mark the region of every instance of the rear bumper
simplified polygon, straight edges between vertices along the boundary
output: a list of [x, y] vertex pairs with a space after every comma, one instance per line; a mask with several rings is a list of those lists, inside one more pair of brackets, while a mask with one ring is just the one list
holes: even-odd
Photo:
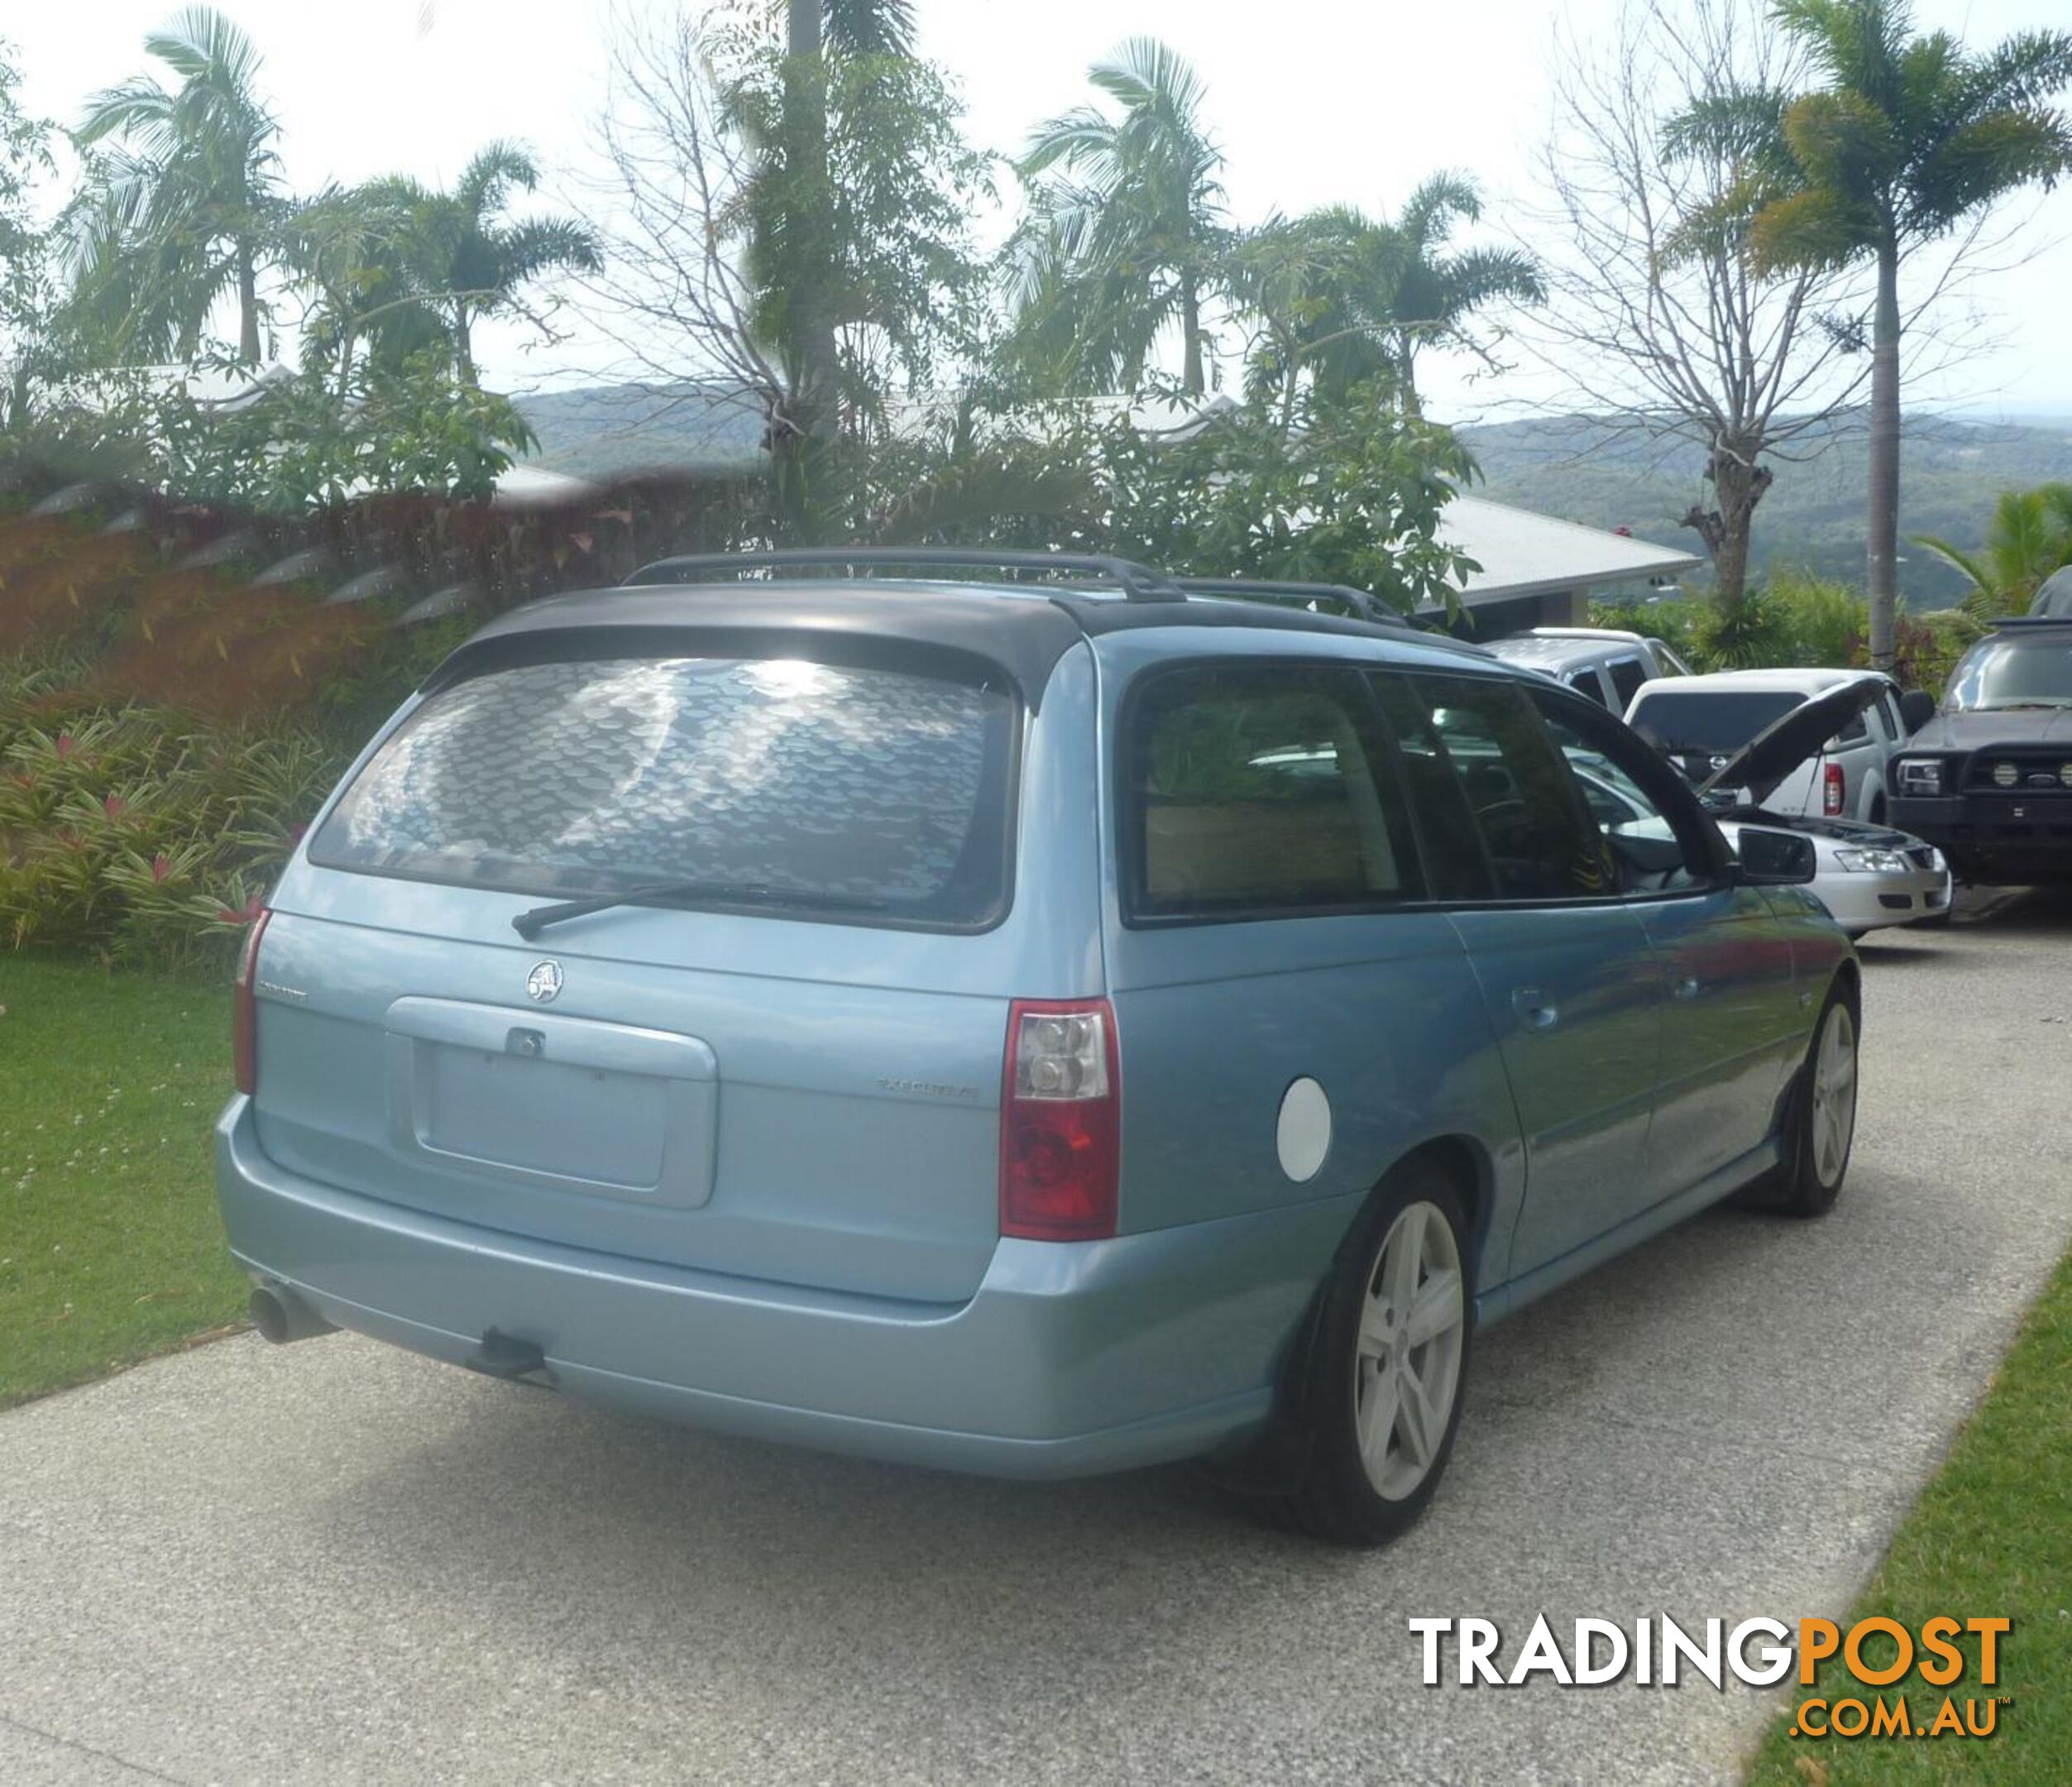
[[1891, 802], [1888, 822], [1939, 846], [1962, 879], [2002, 885], [2072, 881], [2072, 795], [2010, 793], [1897, 798]]
[[258, 1280], [290, 1287], [330, 1322], [455, 1363], [471, 1357], [490, 1328], [541, 1347], [555, 1382], [572, 1394], [648, 1415], [764, 1439], [985, 1474], [1041, 1478], [1092, 1474], [1204, 1454], [1240, 1442], [1266, 1420], [1275, 1370], [1357, 1203], [1346, 1199], [1086, 1244], [1002, 1240], [978, 1292], [964, 1305], [921, 1304], [824, 1292], [628, 1260], [426, 1215], [285, 1171], [259, 1148], [248, 1100], [233, 1100], [217, 1128], [218, 1192], [233, 1256]]

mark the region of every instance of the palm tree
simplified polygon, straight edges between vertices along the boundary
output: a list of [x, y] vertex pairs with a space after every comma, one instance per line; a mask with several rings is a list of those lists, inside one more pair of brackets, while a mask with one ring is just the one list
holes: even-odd
[[1491, 247], [1446, 252], [1459, 224], [1481, 218], [1481, 191], [1467, 175], [1442, 172], [1420, 182], [1395, 221], [1376, 221], [1352, 207], [1333, 206], [1269, 226], [1248, 240], [1236, 258], [1247, 306], [1267, 319], [1268, 343], [1254, 363], [1255, 382], [1289, 390], [1305, 370], [1318, 395], [1341, 399], [1357, 386], [1380, 380], [1406, 414], [1420, 412], [1414, 376], [1419, 353], [1428, 347], [1446, 343], [1483, 352], [1469, 328], [1474, 317], [1495, 303], [1543, 303], [1546, 292], [1538, 263], [1522, 252]]
[[1926, 534], [1911, 535], [1912, 541], [1935, 553], [1964, 576], [1972, 587], [1963, 604], [1966, 612], [1982, 622], [1998, 616], [2026, 612], [2038, 587], [2055, 571], [2072, 563], [2072, 483], [2052, 482], [2031, 490], [2004, 491], [1998, 499], [1981, 551], [1966, 553], [1942, 539]]
[[1913, 36], [1907, 0], [1775, 0], [1774, 17], [1806, 49], [1827, 86], [1791, 100], [1780, 116], [1789, 171], [1754, 213], [1750, 235], [1757, 265], [1767, 268], [1836, 266], [1870, 258], [1876, 271], [1870, 408], [1868, 568], [1872, 664], [1889, 669], [1895, 651], [1897, 534], [1900, 467], [1900, 266], [1912, 247], [1947, 234], [2000, 198], [2034, 181], [2049, 184], [2072, 165], [2072, 122], [2046, 101], [2072, 80], [2072, 34], [2049, 30], [2017, 33], [1985, 53], [1972, 54], [1946, 31]]
[[221, 13], [197, 6], [146, 38], [146, 50], [179, 79], [173, 88], [141, 74], [94, 96], [76, 135], [82, 147], [115, 143], [95, 164], [96, 190], [75, 254], [77, 284], [88, 308], [110, 318], [121, 352], [192, 357], [211, 310], [232, 290], [239, 309], [238, 358], [252, 364], [261, 357], [257, 273], [270, 253], [279, 206], [278, 122], [256, 93], [261, 59], [251, 40]]
[[341, 395], [349, 389], [356, 349], [363, 338], [371, 338], [375, 350], [391, 362], [444, 336], [437, 319], [412, 295], [403, 255], [410, 222], [409, 212], [377, 183], [356, 189], [330, 185], [296, 207], [285, 228], [285, 256], [299, 278], [314, 289], [315, 299], [304, 327], [305, 362], [333, 368]]
[[1547, 294], [1538, 266], [1530, 256], [1515, 250], [1479, 247], [1453, 253], [1445, 252], [1460, 223], [1478, 222], [1483, 213], [1480, 190], [1470, 176], [1443, 171], [1428, 177], [1414, 189], [1396, 222], [1381, 226], [1371, 263], [1377, 280], [1366, 304], [1381, 328], [1404, 410], [1414, 414], [1419, 409], [1414, 379], [1417, 355], [1425, 347], [1443, 343], [1482, 351], [1467, 326], [1476, 314], [1499, 302], [1543, 303]]
[[547, 217], [508, 222], [504, 213], [515, 192], [535, 190], [540, 175], [533, 158], [515, 143], [493, 142], [473, 156], [450, 194], [428, 189], [404, 177], [394, 177], [361, 189], [361, 198], [388, 233], [407, 292], [397, 299], [376, 301], [383, 315], [363, 317], [362, 326], [376, 340], [409, 328], [426, 314], [437, 319], [464, 382], [476, 384], [471, 332], [480, 319], [520, 309], [523, 288], [544, 275], [562, 271], [597, 271], [602, 264], [597, 237], [586, 224], [570, 217]]
[[[823, 0], [822, 20], [825, 44], [838, 52], [852, 55], [886, 55], [909, 58], [913, 53], [915, 28], [912, 0]], [[788, 48], [792, 55], [807, 52], [795, 36]], [[802, 23], [795, 11], [788, 22], [795, 31]]]
[[1203, 303], [1220, 279], [1229, 243], [1218, 175], [1223, 157], [1201, 121], [1206, 89], [1184, 59], [1156, 40], [1136, 37], [1089, 70], [1090, 81], [1121, 109], [1119, 118], [1092, 104], [1076, 108], [1038, 127], [1019, 166], [1026, 177], [1053, 176], [1037, 189], [1033, 223], [1022, 237], [1014, 299], [1029, 336], [1055, 340], [1067, 383], [1078, 388], [1136, 385], [1159, 336], [1176, 324], [1183, 343], [1183, 389], [1196, 394], [1205, 390]]

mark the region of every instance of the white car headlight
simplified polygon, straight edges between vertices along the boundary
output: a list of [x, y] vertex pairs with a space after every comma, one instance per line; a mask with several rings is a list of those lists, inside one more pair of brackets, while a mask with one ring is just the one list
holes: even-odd
[[1843, 871], [1857, 873], [1904, 874], [1911, 872], [1913, 866], [1901, 852], [1886, 849], [1844, 849], [1835, 851], [1835, 860]]
[[1944, 791], [1945, 772], [1943, 760], [1937, 759], [1906, 759], [1898, 763], [1897, 773], [1899, 790], [1902, 795], [1940, 796]]

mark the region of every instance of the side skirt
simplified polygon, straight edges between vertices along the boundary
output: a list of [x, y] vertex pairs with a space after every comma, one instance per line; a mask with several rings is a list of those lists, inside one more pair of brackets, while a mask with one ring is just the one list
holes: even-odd
[[1733, 1194], [1780, 1165], [1780, 1147], [1774, 1138], [1685, 1191], [1674, 1195], [1558, 1258], [1479, 1295], [1475, 1300], [1477, 1323], [1482, 1326], [1517, 1310], [1610, 1259]]

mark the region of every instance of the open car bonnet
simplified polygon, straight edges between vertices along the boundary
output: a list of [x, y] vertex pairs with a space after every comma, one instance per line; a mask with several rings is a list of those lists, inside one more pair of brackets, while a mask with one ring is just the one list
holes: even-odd
[[1761, 805], [1793, 771], [1816, 755], [1849, 721], [1871, 706], [1887, 683], [1881, 675], [1867, 673], [1815, 696], [1780, 718], [1714, 769], [1697, 787], [1701, 796], [1721, 789], [1747, 788], [1754, 804]]

